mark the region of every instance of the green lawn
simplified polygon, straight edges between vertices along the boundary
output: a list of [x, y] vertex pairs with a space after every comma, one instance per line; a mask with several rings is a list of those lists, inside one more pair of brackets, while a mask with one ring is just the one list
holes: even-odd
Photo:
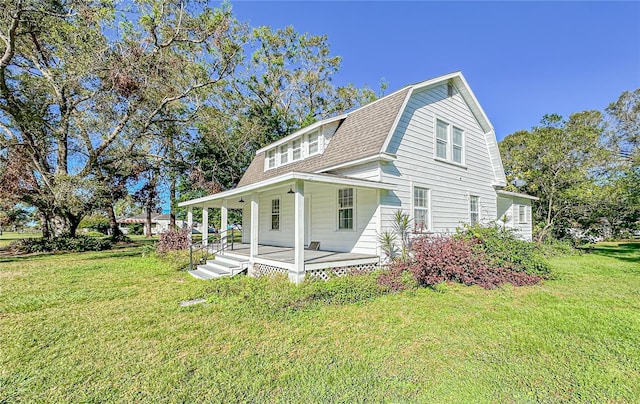
[[[355, 304], [303, 305], [298, 308], [278, 308], [276, 294], [265, 293], [266, 282], [244, 278], [219, 283], [199, 281], [154, 257], [143, 257], [136, 248], [100, 253], [45, 255], [26, 258], [0, 258], [0, 402], [138, 401], [155, 402], [383, 402], [640, 402], [640, 243], [602, 244], [589, 254], [552, 260], [556, 278], [534, 287], [507, 287], [489, 292], [476, 287], [448, 286], [437, 291], [427, 289], [377, 297]], [[206, 297], [208, 303], [182, 308], [177, 303], [195, 297]], [[238, 289], [238, 295], [215, 295], [216, 284]], [[291, 286], [272, 281], [270, 285], [288, 293]], [[251, 296], [272, 296], [262, 301]]]
[[3, 248], [7, 246], [12, 242], [20, 239], [37, 237], [41, 237], [41, 232], [28, 232], [26, 231], [21, 233], [19, 232], [3, 232], [0, 236], [0, 248]]

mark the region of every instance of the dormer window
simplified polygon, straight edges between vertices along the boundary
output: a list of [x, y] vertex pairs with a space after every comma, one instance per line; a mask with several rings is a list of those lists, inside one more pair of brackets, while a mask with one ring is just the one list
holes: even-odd
[[274, 168], [276, 164], [276, 154], [275, 150], [271, 150], [267, 152], [267, 168]]
[[310, 134], [308, 140], [308, 155], [310, 156], [319, 152], [319, 133], [317, 132], [313, 132], [315, 133]]
[[280, 163], [281, 165], [289, 163], [288, 162], [288, 146], [287, 144], [280, 146]]
[[300, 139], [297, 139], [292, 141], [292, 160], [295, 161], [299, 160], [302, 156], [302, 143]]

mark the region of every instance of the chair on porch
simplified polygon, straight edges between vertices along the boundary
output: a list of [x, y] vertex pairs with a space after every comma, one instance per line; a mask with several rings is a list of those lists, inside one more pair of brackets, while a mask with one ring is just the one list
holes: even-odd
[[319, 250], [320, 246], [320, 242], [316, 241], [311, 241], [306, 249], [308, 250], [312, 250], [316, 251]]

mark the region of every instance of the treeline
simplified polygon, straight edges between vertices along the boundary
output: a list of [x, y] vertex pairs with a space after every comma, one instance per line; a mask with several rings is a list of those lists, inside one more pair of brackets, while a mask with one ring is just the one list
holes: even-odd
[[567, 119], [557, 115], [545, 115], [539, 126], [507, 136], [500, 144], [500, 148], [510, 189], [540, 197], [534, 208], [534, 231], [538, 240], [551, 238], [582, 240], [629, 237], [637, 235], [640, 228], [640, 89], [625, 92], [603, 111], [586, 111], [572, 114]]
[[173, 221], [178, 200], [231, 188], [238, 182], [256, 150], [309, 123], [350, 109], [377, 98], [372, 89], [333, 85], [332, 79], [340, 67], [341, 58], [331, 54], [326, 36], [297, 33], [292, 27], [275, 30], [268, 27], [251, 27], [235, 18], [228, 3], [214, 9], [199, 1], [159, 0], [117, 1], [66, 0], [62, 1], [0, 0], [0, 209], [7, 211], [18, 204], [35, 207], [45, 238], [65, 233], [73, 235], [84, 216], [100, 211], [110, 219], [111, 233], [117, 237], [116, 208], [130, 201], [150, 212], [159, 207], [160, 195], [169, 194]]

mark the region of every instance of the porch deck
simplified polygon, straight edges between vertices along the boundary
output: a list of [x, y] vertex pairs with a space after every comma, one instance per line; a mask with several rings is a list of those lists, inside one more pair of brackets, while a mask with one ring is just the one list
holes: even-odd
[[[304, 250], [304, 257], [305, 267], [317, 264], [324, 264], [340, 262], [341, 263], [352, 261], [366, 261], [370, 262], [379, 260], [378, 256], [374, 255], [318, 250]], [[264, 245], [259, 245], [257, 259], [273, 261], [290, 264], [295, 262], [293, 247], [283, 247]], [[232, 250], [230, 245], [226, 253], [240, 255], [248, 257], [250, 254], [250, 244], [240, 243], [234, 243]]]

